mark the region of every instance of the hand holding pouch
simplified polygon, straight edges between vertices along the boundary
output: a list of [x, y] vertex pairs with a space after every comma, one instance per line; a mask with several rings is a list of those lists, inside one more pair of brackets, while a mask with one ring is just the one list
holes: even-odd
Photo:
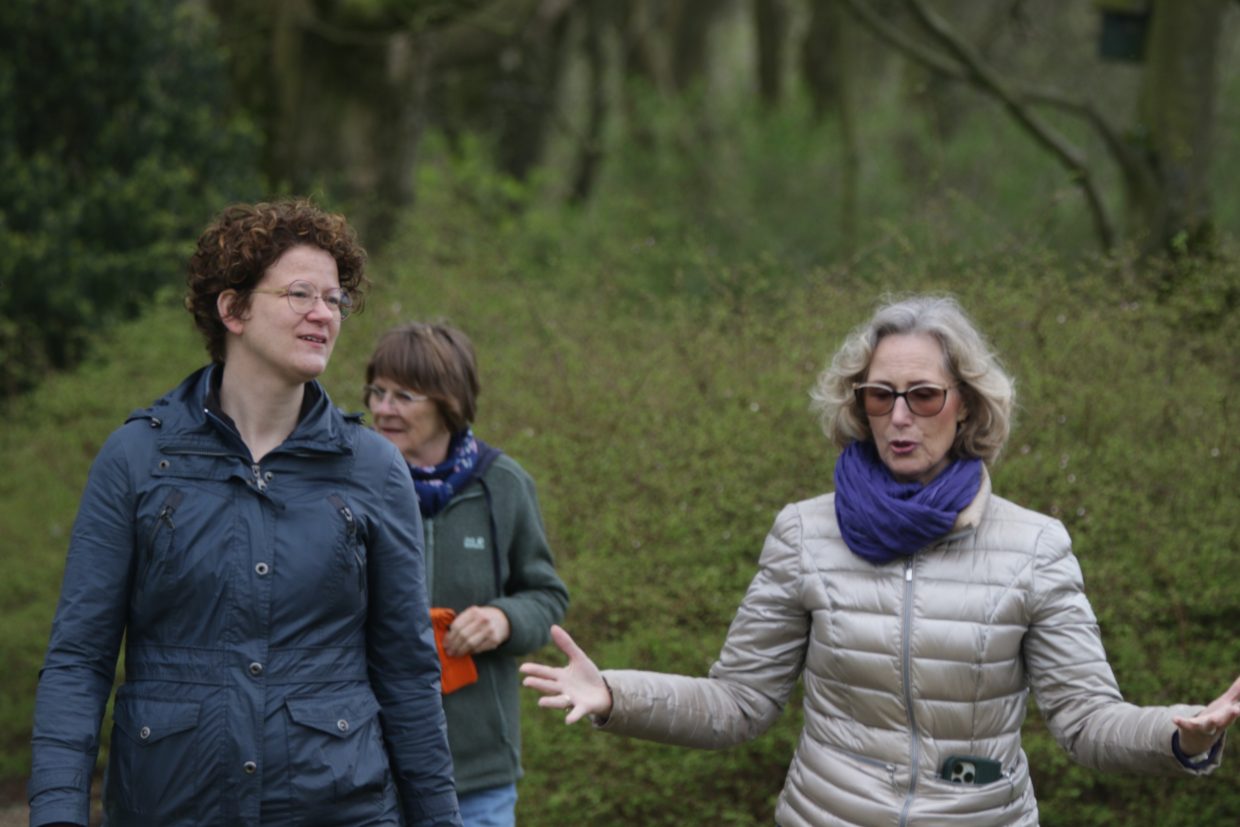
[[442, 692], [446, 695], [478, 681], [478, 675], [475, 663], [470, 655], [450, 656], [446, 653], [444, 646], [444, 637], [456, 615], [453, 609], [432, 607], [430, 611], [435, 641], [441, 665]]

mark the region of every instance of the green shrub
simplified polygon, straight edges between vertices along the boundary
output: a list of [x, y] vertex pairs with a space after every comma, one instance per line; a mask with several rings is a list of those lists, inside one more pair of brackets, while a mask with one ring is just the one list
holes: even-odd
[[228, 112], [226, 76], [211, 19], [200, 4], [159, 0], [13, 0], [0, 7], [0, 401], [36, 383], [49, 371], [67, 368], [83, 357], [92, 338], [116, 321], [134, 316], [159, 286], [177, 283], [197, 232], [210, 216], [211, 205], [255, 193], [256, 138], [251, 128]]
[[[1020, 408], [1010, 447], [993, 472], [998, 493], [1063, 519], [1073, 538], [1119, 683], [1132, 703], [1208, 701], [1235, 679], [1240, 590], [1225, 573], [1238, 541], [1232, 491], [1240, 466], [1229, 404], [1237, 378], [1232, 356], [1240, 315], [1205, 301], [1215, 285], [1236, 280], [1234, 263], [1211, 262], [1184, 277], [1185, 302], [1168, 302], [1126, 277], [1123, 262], [1068, 263], [1033, 242], [993, 248], [919, 246], [920, 226], [843, 273], [784, 258], [778, 244], [737, 245], [727, 257], [674, 197], [638, 206], [622, 192], [577, 211], [553, 209], [469, 160], [453, 163], [431, 152], [422, 171], [419, 208], [371, 268], [376, 285], [364, 312], [348, 320], [325, 383], [339, 405], [357, 409], [363, 365], [379, 332], [409, 318], [445, 317], [467, 329], [478, 347], [483, 387], [477, 431], [518, 459], [536, 479], [552, 545], [573, 599], [565, 625], [600, 665], [706, 673], [748, 583], [766, 531], [782, 505], [831, 489], [834, 454], [809, 413], [807, 390], [845, 333], [865, 317], [884, 290], [952, 290], [973, 313], [1017, 378]], [[9, 630], [0, 659], [9, 670], [0, 705], [1, 775], [24, 773], [35, 675], [52, 613], [67, 531], [90, 457], [129, 410], [154, 398], [204, 359], [184, 313], [168, 302], [120, 331], [95, 362], [34, 392], [0, 437], [0, 519], [19, 554], [0, 589], [0, 619]], [[768, 734], [738, 749], [698, 752], [615, 738], [564, 723], [523, 696], [526, 777], [520, 787], [519, 818], [528, 824], [768, 824], [801, 725], [798, 697]], [[1073, 766], [1031, 710], [1024, 736], [1046, 826], [1233, 823], [1240, 814], [1233, 762], [1207, 781], [1105, 775]], [[524, 200], [523, 213], [499, 208], [496, 192]]]

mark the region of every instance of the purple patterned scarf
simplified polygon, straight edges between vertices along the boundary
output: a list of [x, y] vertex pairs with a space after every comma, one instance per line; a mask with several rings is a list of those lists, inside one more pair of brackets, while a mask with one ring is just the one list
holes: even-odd
[[478, 444], [470, 427], [452, 436], [446, 460], [436, 465], [422, 467], [410, 465], [410, 471], [418, 497], [419, 507], [423, 518], [433, 517], [449, 502], [456, 493], [464, 488], [474, 478], [479, 452]]

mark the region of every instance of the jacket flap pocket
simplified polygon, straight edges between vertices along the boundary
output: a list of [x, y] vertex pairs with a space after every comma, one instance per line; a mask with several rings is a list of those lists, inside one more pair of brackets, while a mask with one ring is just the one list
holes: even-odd
[[197, 727], [201, 705], [196, 702], [178, 702], [157, 700], [138, 697], [117, 698], [113, 713], [115, 727], [140, 744], [153, 744], [171, 735]]
[[359, 729], [377, 714], [380, 707], [373, 695], [368, 692], [343, 695], [325, 695], [290, 697], [285, 700], [291, 718], [300, 725], [341, 738], [347, 737]]

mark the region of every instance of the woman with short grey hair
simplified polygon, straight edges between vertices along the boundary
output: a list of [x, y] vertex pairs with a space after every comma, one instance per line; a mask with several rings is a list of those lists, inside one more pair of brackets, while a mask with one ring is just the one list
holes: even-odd
[[804, 726], [774, 815], [782, 827], [967, 824], [976, 827], [1038, 825], [1038, 809], [1020, 734], [1031, 689], [1049, 730], [1074, 760], [1097, 770], [1206, 775], [1219, 764], [1226, 730], [1240, 715], [1240, 679], [1210, 705], [1135, 706], [1122, 701], [1064, 525], [993, 494], [988, 467], [997, 458], [1009, 433], [1014, 387], [986, 340], [953, 298], [917, 296], [885, 303], [847, 337], [811, 392], [825, 432], [841, 450], [834, 472], [835, 491], [784, 507], [767, 538], [758, 569], [707, 678], [629, 670], [600, 671], [562, 628], [553, 628], [553, 639], [569, 659], [566, 667], [524, 664], [525, 684], [541, 693], [540, 706], [568, 710], [568, 723], [588, 715], [604, 731], [679, 745], [717, 749], [759, 736], [777, 719], [799, 679], [804, 685]]

